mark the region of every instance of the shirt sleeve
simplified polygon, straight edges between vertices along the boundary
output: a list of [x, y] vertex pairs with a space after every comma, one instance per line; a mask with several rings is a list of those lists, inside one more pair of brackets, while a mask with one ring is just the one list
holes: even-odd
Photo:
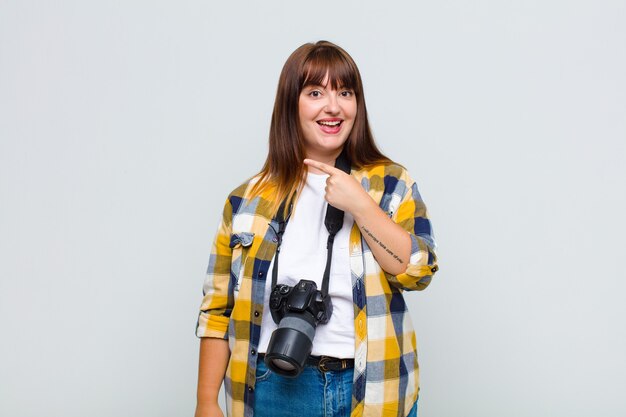
[[223, 215], [213, 242], [208, 266], [203, 288], [203, 298], [197, 323], [196, 332], [196, 337], [210, 337], [224, 339], [228, 339], [228, 326], [234, 302], [232, 287], [230, 282], [232, 250], [230, 246], [230, 238], [232, 227], [232, 206], [228, 198], [224, 206]]
[[392, 215], [392, 219], [409, 233], [411, 240], [411, 253], [407, 269], [403, 274], [395, 275], [384, 272], [391, 285], [407, 290], [423, 290], [430, 284], [432, 277], [438, 268], [435, 242], [431, 223], [428, 216], [426, 207], [418, 190], [417, 184], [405, 172], [406, 193], [400, 202], [396, 211]]

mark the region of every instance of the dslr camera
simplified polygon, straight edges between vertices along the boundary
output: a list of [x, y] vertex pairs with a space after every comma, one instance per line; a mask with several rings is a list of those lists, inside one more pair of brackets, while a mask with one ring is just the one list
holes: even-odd
[[332, 314], [332, 306], [330, 296], [325, 296], [318, 290], [315, 281], [301, 280], [293, 287], [283, 284], [275, 285], [270, 295], [269, 305], [272, 317], [278, 327], [272, 334], [265, 357], [265, 362], [270, 369], [279, 374], [289, 377], [297, 377], [302, 370], [312, 350], [312, 346], [316, 328], [318, 324], [327, 324]]

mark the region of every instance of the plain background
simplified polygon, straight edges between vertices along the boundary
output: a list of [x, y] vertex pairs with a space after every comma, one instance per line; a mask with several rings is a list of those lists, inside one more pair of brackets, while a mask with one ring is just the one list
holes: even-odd
[[361, 68], [372, 127], [382, 151], [406, 166], [419, 185], [430, 212], [439, 246], [441, 269], [426, 292], [406, 294], [418, 336], [422, 386], [419, 414], [423, 417], [616, 417], [626, 415], [626, 366], [624, 245], [626, 200], [626, 7], [625, 1], [518, 0], [411, 2], [316, 1], [211, 2], [197, 1], [4, 1], [0, 6], [0, 413], [6, 417], [49, 416], [191, 416], [194, 410], [198, 342], [194, 333], [204, 273], [223, 202], [230, 190], [260, 169], [267, 150], [267, 134], [279, 71], [290, 52], [305, 42], [327, 39], [345, 47]]

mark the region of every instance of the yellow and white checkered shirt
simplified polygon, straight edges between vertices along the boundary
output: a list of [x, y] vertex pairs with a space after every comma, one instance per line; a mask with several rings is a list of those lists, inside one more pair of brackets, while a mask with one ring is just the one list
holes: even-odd
[[[395, 276], [387, 273], [379, 266], [355, 223], [351, 229], [349, 246], [354, 306], [355, 348], [355, 361], [351, 416], [406, 416], [416, 400], [419, 388], [419, 378], [415, 334], [403, 295], [403, 290], [422, 290], [428, 286], [437, 267], [432, 228], [416, 184], [402, 166], [388, 164], [354, 170], [350, 172], [391, 219], [404, 228], [411, 235], [412, 249], [409, 264], [405, 273]], [[253, 416], [255, 379], [258, 346], [264, 305], [265, 279], [271, 279], [269, 267], [276, 250], [278, 224], [268, 211], [273, 197], [271, 191], [251, 199], [247, 193], [255, 179], [251, 179], [231, 192], [226, 201], [221, 222], [213, 245], [203, 290], [204, 296], [200, 309], [196, 332], [197, 337], [214, 337], [228, 340], [231, 354], [224, 381], [227, 399], [228, 416]]]

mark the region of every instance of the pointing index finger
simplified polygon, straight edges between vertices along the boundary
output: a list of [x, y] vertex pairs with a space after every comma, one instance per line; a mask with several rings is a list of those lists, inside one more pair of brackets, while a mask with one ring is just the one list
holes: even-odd
[[314, 167], [327, 174], [331, 175], [337, 172], [336, 168], [318, 161], [306, 158], [303, 162], [307, 165]]

